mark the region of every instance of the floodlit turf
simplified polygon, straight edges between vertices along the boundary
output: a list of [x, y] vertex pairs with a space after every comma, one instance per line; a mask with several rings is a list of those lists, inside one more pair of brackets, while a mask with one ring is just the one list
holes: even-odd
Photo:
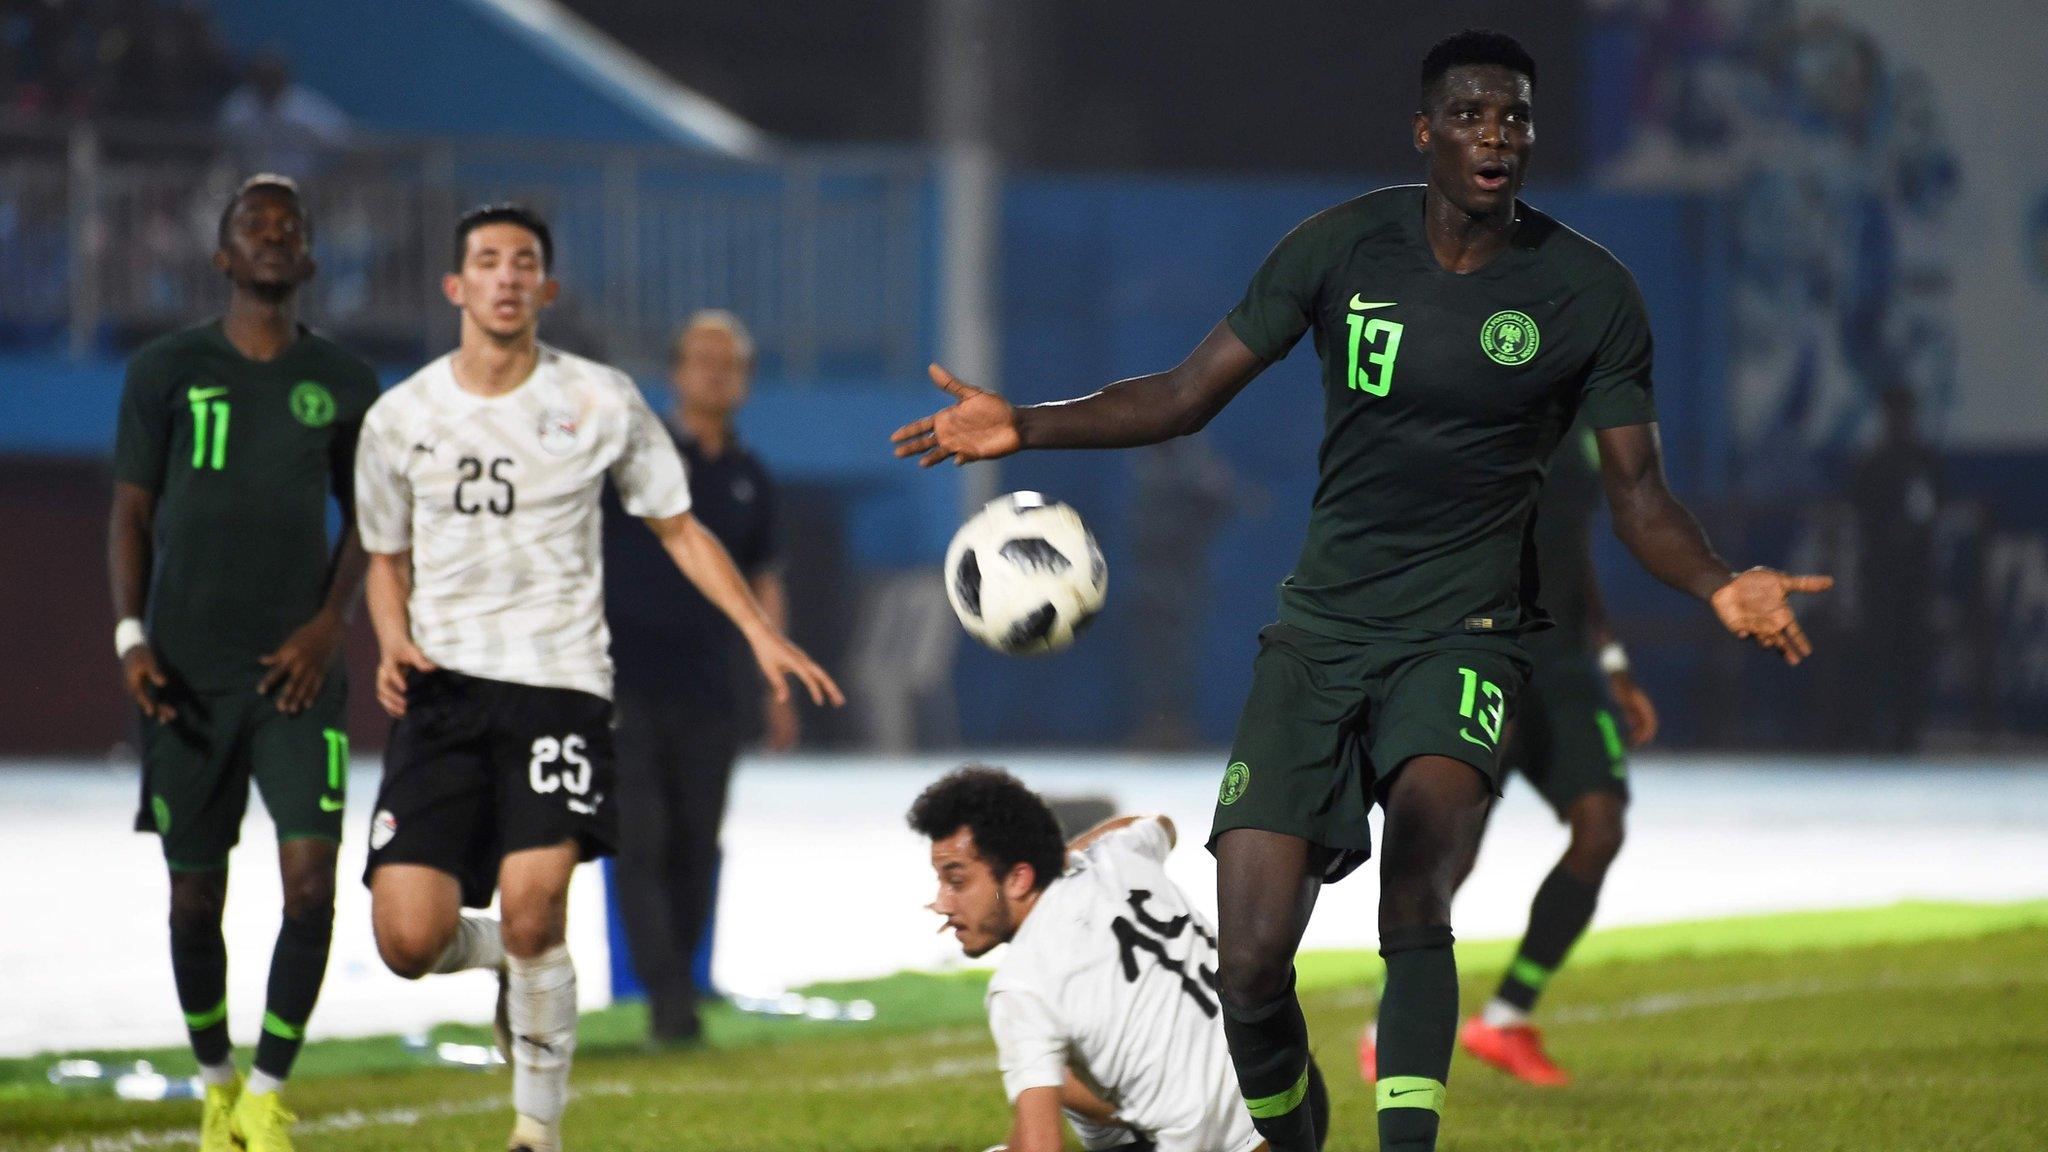
[[[1444, 1152], [1825, 1150], [2008, 1151], [2048, 1149], [2048, 904], [1990, 907], [1931, 905], [1622, 930], [1595, 935], [1553, 986], [1545, 1004], [1551, 1050], [1578, 1078], [1569, 1090], [1530, 1089], [1461, 1058], [1453, 1071]], [[628, 1047], [640, 1024], [630, 1008], [586, 1020], [567, 1135], [576, 1152], [780, 1149], [977, 1150], [1001, 1139], [1006, 1118], [972, 976], [905, 977], [834, 992], [875, 997], [882, 1017], [871, 1025], [790, 1024], [722, 1013], [710, 1021], [715, 1046], [682, 1055], [647, 1055]], [[505, 1074], [422, 1067], [393, 1040], [312, 1045], [290, 1093], [303, 1149], [441, 1151], [501, 1148], [507, 1125]], [[194, 1103], [135, 1104], [59, 1094], [39, 1081], [48, 1060], [0, 1062], [0, 1150], [191, 1148]], [[1305, 1006], [1335, 1101], [1334, 1149], [1375, 1148], [1369, 1095], [1352, 1072], [1352, 1043], [1371, 1001], [1371, 965], [1358, 953], [1304, 960]], [[1467, 1008], [1487, 994], [1504, 945], [1460, 948]]]

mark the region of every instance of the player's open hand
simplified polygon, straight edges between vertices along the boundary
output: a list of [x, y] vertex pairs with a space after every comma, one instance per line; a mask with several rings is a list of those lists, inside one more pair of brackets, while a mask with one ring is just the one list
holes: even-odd
[[404, 716], [407, 709], [406, 690], [409, 671], [430, 672], [438, 669], [410, 640], [385, 647], [381, 653], [376, 675], [376, 693], [379, 703], [389, 715], [395, 718]]
[[930, 377], [937, 386], [957, 399], [952, 406], [898, 429], [891, 437], [896, 458], [905, 458], [921, 454], [920, 467], [929, 467], [951, 458], [958, 464], [1001, 458], [1019, 450], [1022, 446], [1014, 407], [999, 396], [964, 383], [936, 363], [929, 366]]
[[1798, 624], [1787, 601], [1791, 593], [1819, 593], [1833, 587], [1833, 577], [1817, 575], [1792, 575], [1758, 566], [1741, 573], [1712, 594], [1709, 602], [1725, 627], [1738, 638], [1754, 640], [1763, 647], [1781, 652], [1788, 664], [1796, 665], [1812, 653], [1812, 645]]
[[176, 710], [162, 699], [162, 692], [168, 685], [168, 679], [159, 665], [149, 644], [145, 642], [134, 645], [122, 656], [124, 683], [143, 714], [159, 723], [167, 723], [176, 718]]
[[1639, 750], [1655, 739], [1659, 726], [1659, 717], [1650, 697], [1627, 671], [1612, 673], [1609, 677], [1610, 689], [1622, 714], [1628, 747]]
[[279, 711], [288, 715], [296, 715], [310, 706], [321, 690], [343, 634], [343, 625], [339, 613], [324, 610], [291, 634], [275, 651], [260, 657], [258, 663], [269, 669], [258, 684], [258, 691], [266, 695], [276, 691], [275, 704]]
[[835, 681], [801, 649], [777, 632], [766, 631], [749, 637], [754, 656], [767, 682], [771, 701], [779, 705], [790, 701], [787, 678], [793, 676], [804, 686], [814, 704], [840, 707], [846, 699]]

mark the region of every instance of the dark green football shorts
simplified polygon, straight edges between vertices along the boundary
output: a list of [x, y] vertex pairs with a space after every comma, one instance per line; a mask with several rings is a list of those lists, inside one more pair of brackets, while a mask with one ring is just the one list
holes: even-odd
[[135, 830], [158, 832], [171, 871], [198, 871], [224, 868], [237, 840], [253, 777], [281, 840], [316, 838], [339, 842], [347, 780], [348, 740], [344, 727], [346, 680], [337, 668], [308, 709], [291, 717], [278, 711], [274, 698], [249, 689], [226, 692], [178, 692], [168, 700], [179, 714], [167, 725], [145, 718], [142, 724], [143, 762], [141, 803]]
[[1253, 828], [1291, 834], [1334, 851], [1325, 879], [1335, 882], [1370, 857], [1369, 810], [1407, 760], [1424, 755], [1442, 755], [1472, 765], [1497, 793], [1503, 780], [1500, 741], [1527, 677], [1528, 660], [1514, 641], [1505, 637], [1459, 636], [1418, 643], [1359, 643], [1324, 637], [1283, 623], [1262, 630], [1252, 686], [1240, 719], [1219, 795], [1209, 846], [1229, 828]]
[[1573, 802], [1590, 793], [1604, 792], [1628, 799], [1626, 747], [1615, 716], [1612, 698], [1593, 658], [1581, 649], [1560, 649], [1535, 637], [1528, 645], [1533, 671], [1506, 748], [1505, 763], [1510, 771], [1525, 776], [1561, 819]]

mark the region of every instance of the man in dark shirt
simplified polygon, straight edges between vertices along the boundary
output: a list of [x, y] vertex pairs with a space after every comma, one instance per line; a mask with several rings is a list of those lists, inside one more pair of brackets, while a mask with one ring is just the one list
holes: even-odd
[[[282, 176], [258, 175], [240, 187], [221, 217], [215, 265], [233, 285], [224, 316], [153, 341], [129, 361], [117, 428], [109, 564], [125, 682], [142, 716], [142, 804], [136, 828], [159, 835], [170, 875], [171, 968], [205, 1086], [201, 1152], [288, 1152], [291, 1118], [277, 1092], [291, 1070], [324, 976], [331, 941], [335, 870], [349, 765], [341, 648], [344, 614], [362, 584], [366, 561], [354, 524], [352, 469], [362, 420], [379, 393], [376, 375], [364, 361], [298, 322], [299, 289], [313, 273], [309, 221], [295, 184]], [[276, 826], [285, 901], [253, 1074], [245, 1086], [233, 1064], [227, 1021], [226, 950], [221, 928], [230, 851], [236, 846], [252, 780]], [[343, 512], [339, 542], [329, 542], [329, 499]]]
[[1386, 808], [1378, 927], [1387, 968], [1375, 1093], [1382, 1150], [1435, 1149], [1459, 1011], [1450, 912], [1457, 864], [1473, 852], [1504, 771], [1500, 742], [1529, 672], [1520, 637], [1550, 623], [1535, 599], [1530, 515], [1549, 454], [1575, 416], [1595, 429], [1615, 531], [1652, 575], [1710, 605], [1724, 627], [1797, 663], [1812, 651], [1787, 604], [1788, 593], [1824, 590], [1829, 579], [1729, 568], [1664, 482], [1652, 389], [1650, 324], [1632, 275], [1606, 250], [1518, 199], [1533, 149], [1535, 61], [1509, 36], [1468, 30], [1437, 44], [1424, 60], [1412, 144], [1427, 160], [1427, 184], [1376, 190], [1309, 218], [1274, 249], [1240, 302], [1181, 364], [1071, 400], [1018, 408], [933, 366], [931, 377], [956, 403], [895, 432], [896, 453], [928, 465], [994, 459], [1025, 449], [1130, 447], [1195, 432], [1311, 331], [1323, 368], [1325, 432], [1308, 535], [1293, 574], [1281, 585], [1279, 622], [1265, 630], [1219, 797], [1209, 845], [1218, 863], [1220, 1013], [1248, 1109], [1273, 1152], [1313, 1152], [1323, 1141], [1305, 1102], [1310, 1049], [1291, 964], [1322, 884], [1340, 879], [1369, 855], [1368, 808]]
[[[614, 872], [635, 968], [647, 988], [655, 1040], [682, 1043], [699, 1035], [693, 962], [713, 907], [719, 834], [732, 767], [741, 745], [764, 729], [766, 746], [779, 752], [795, 747], [799, 732], [794, 704], [765, 700], [744, 640], [730, 622], [685, 580], [656, 542], [641, 532], [605, 531], [606, 594], [616, 667], [617, 739], [621, 792], [621, 840]], [[755, 351], [742, 321], [728, 312], [707, 309], [686, 321], [674, 344], [671, 383], [677, 397], [670, 424], [687, 465], [694, 512], [728, 550], [777, 629], [786, 629], [787, 613], [775, 538], [775, 493], [765, 468], [738, 440], [732, 419], [747, 398]], [[607, 516], [623, 516], [615, 498], [607, 496]]]

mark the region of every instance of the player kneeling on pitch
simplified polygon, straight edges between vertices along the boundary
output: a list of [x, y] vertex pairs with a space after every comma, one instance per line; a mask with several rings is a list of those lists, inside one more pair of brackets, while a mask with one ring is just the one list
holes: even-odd
[[1014, 1117], [1007, 1147], [1011, 1152], [1045, 1152], [1063, 1147], [1058, 1123], [1063, 1112], [1089, 1151], [1157, 1149], [1161, 1152], [1251, 1152], [1266, 1148], [1251, 1119], [1265, 1110], [1290, 1111], [1307, 1097], [1319, 1139], [1327, 1129], [1328, 1099], [1314, 1061], [1291, 1091], [1271, 1100], [1243, 1100], [1218, 1015], [1214, 931], [1163, 870], [1175, 842], [1174, 825], [1164, 816], [1125, 816], [1105, 822], [1066, 845], [1047, 803], [1004, 770], [970, 765], [928, 786], [909, 811], [910, 827], [929, 838], [939, 894], [932, 904], [970, 958], [1010, 944], [990, 982], [986, 1004]]

